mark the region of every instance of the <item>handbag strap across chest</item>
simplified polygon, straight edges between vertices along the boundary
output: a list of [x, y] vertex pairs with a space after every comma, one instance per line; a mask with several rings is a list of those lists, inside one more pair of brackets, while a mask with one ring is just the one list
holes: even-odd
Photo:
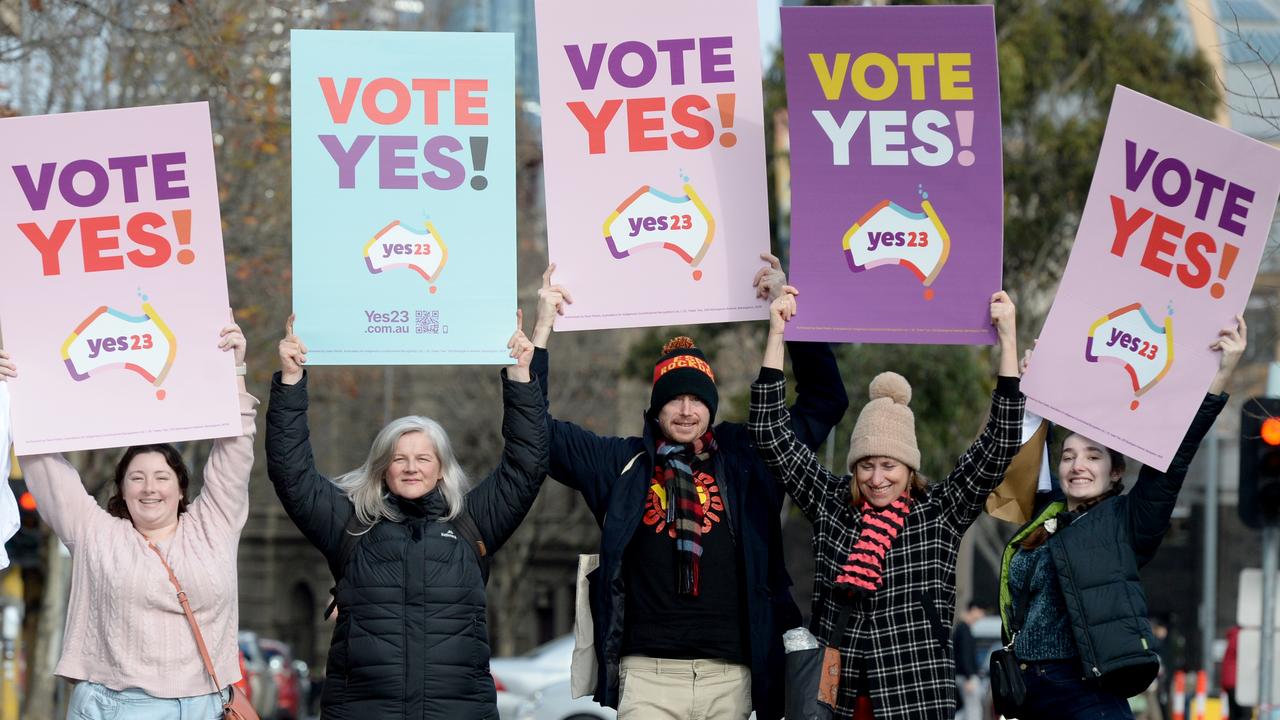
[[185, 593], [172, 569], [166, 561], [162, 552], [152, 541], [148, 540], [147, 545], [157, 556], [167, 572], [169, 581], [176, 590], [178, 600], [189, 624], [206, 670], [213, 681], [216, 691], [221, 691], [222, 687], [218, 680], [215, 669], [206, 645]]

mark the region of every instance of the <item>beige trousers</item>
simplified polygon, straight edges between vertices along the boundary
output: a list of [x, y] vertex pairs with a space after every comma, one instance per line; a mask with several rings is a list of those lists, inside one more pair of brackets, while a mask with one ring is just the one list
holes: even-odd
[[620, 687], [619, 720], [746, 720], [752, 712], [750, 670], [745, 666], [712, 659], [682, 660], [627, 656], [622, 659], [620, 670]]

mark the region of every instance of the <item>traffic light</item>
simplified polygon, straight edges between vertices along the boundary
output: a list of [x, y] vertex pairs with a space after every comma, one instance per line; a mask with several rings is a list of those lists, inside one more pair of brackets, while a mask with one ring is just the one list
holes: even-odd
[[1264, 524], [1280, 524], [1280, 398], [1257, 397], [1247, 400], [1242, 407], [1240, 430], [1239, 514], [1243, 522], [1251, 527], [1260, 529]]
[[9, 557], [11, 565], [22, 568], [39, 566], [42, 534], [36, 509], [36, 502], [22, 479], [10, 479], [9, 484], [19, 507], [20, 528], [5, 544], [5, 550]]

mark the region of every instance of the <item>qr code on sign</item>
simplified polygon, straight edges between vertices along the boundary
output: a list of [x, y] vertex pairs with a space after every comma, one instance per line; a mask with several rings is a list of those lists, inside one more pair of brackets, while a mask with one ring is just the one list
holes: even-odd
[[416, 334], [438, 334], [440, 330], [439, 319], [439, 310], [417, 310], [415, 316]]

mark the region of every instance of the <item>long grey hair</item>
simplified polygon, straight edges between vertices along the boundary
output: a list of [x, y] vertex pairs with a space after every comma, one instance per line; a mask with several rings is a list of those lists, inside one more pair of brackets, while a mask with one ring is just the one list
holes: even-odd
[[383, 519], [398, 522], [404, 517], [395, 507], [385, 481], [387, 471], [391, 463], [398, 440], [407, 433], [422, 432], [434, 445], [443, 476], [436, 487], [444, 496], [449, 509], [447, 519], [452, 519], [461, 513], [470, 484], [465, 472], [457, 461], [447, 434], [435, 420], [421, 416], [407, 416], [392, 421], [379, 432], [372, 443], [367, 459], [361, 466], [337, 478], [333, 481], [350, 499], [361, 524], [370, 526]]

